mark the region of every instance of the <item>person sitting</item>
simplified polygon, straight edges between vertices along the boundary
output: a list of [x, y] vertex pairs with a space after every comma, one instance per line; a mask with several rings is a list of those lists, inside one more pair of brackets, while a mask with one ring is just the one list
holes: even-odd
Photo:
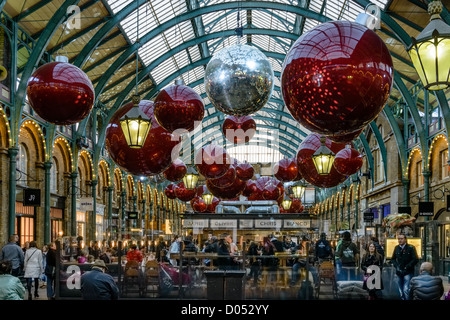
[[119, 296], [119, 289], [113, 277], [109, 274], [105, 273], [108, 269], [104, 261], [99, 259], [94, 262], [91, 270], [84, 273], [81, 277], [81, 292], [83, 300], [118, 300]]
[[137, 245], [136, 244], [132, 244], [130, 247], [130, 249], [127, 253], [127, 261], [132, 261], [132, 260], [136, 261], [140, 263], [143, 261], [143, 256], [140, 250], [137, 249]]
[[12, 262], [8, 260], [0, 260], [0, 300], [23, 300], [25, 295], [25, 288], [22, 283], [18, 277], [12, 275]]
[[410, 300], [440, 300], [444, 293], [444, 290], [442, 278], [438, 276], [433, 276], [433, 265], [429, 262], [423, 262], [420, 267], [419, 271], [419, 275], [412, 278], [410, 282]]

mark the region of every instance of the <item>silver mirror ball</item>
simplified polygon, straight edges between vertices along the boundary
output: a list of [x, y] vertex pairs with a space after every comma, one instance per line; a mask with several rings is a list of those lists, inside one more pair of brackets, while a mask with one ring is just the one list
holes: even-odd
[[274, 73], [270, 62], [266, 56], [258, 49], [248, 45], [239, 44], [231, 46], [225, 47], [213, 55], [205, 70], [205, 90], [211, 102], [216, 109], [226, 114], [240, 117], [245, 115], [249, 115], [258, 111], [264, 106], [271, 96], [274, 84]]

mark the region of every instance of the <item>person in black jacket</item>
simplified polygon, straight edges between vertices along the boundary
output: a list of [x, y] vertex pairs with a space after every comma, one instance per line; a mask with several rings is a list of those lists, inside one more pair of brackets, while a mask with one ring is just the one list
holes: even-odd
[[398, 245], [394, 249], [393, 254], [391, 260], [396, 271], [398, 287], [399, 288], [400, 298], [403, 300], [409, 300], [410, 281], [414, 274], [414, 270], [415, 266], [418, 262], [418, 258], [417, 253], [415, 247], [407, 243], [407, 238], [405, 234], [398, 234]]
[[[364, 273], [365, 278], [364, 279], [363, 288], [368, 290], [369, 296], [369, 300], [373, 300], [380, 299], [383, 288], [383, 282], [381, 278], [382, 272], [383, 262], [383, 258], [380, 253], [376, 250], [376, 246], [374, 242], [371, 242], [368, 246], [367, 252], [363, 256], [361, 260], [361, 269]], [[376, 269], [372, 266], [378, 266], [379, 270], [373, 270]], [[379, 279], [372, 279], [375, 277], [379, 277]], [[371, 281], [368, 286], [367, 281]]]
[[119, 289], [113, 277], [105, 272], [107, 269], [105, 262], [99, 259], [94, 262], [91, 270], [85, 273], [81, 277], [81, 292], [83, 300], [118, 300], [119, 296]]
[[50, 301], [55, 299], [55, 293], [54, 288], [55, 282], [56, 260], [56, 246], [55, 242], [51, 242], [48, 246], [48, 250], [46, 256], [46, 266], [44, 270], [44, 272], [46, 276], [47, 283], [46, 287], [47, 297]]
[[156, 247], [155, 259], [159, 262], [163, 262], [163, 258], [161, 254], [161, 251], [165, 249], [167, 249], [167, 245], [165, 241], [163, 236], [159, 236], [158, 243], [158, 244]]
[[410, 300], [440, 300], [443, 295], [444, 291], [443, 282], [441, 277], [436, 276], [432, 276], [433, 270], [433, 265], [429, 262], [423, 262], [420, 267], [419, 274], [418, 276], [412, 278], [410, 284]]

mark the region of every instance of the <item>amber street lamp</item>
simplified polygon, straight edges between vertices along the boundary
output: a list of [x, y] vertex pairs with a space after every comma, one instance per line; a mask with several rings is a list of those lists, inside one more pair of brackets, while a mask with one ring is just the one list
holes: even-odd
[[195, 169], [191, 166], [189, 166], [185, 175], [183, 178], [183, 182], [186, 189], [192, 189], [196, 188], [199, 177], [199, 175]]
[[212, 193], [207, 189], [205, 193], [202, 194], [202, 198], [206, 205], [210, 205], [212, 203], [213, 199], [213, 197], [214, 197]]
[[285, 194], [283, 200], [281, 204], [284, 210], [286, 210], [288, 212], [290, 209], [292, 204], [292, 200], [287, 196]]
[[127, 143], [130, 148], [142, 148], [144, 144], [151, 126], [151, 120], [143, 111], [139, 109], [140, 95], [134, 95], [132, 99], [133, 101], [133, 106], [124, 116], [120, 118], [120, 125], [124, 134]]
[[408, 51], [415, 68], [425, 88], [432, 91], [439, 90], [447, 88], [450, 84], [449, 73], [450, 75], [450, 26], [445, 23], [440, 17], [443, 7], [441, 1], [431, 1], [428, 6], [428, 11], [431, 16], [429, 24], [423, 30], [416, 39], [412, 38], [412, 44], [409, 46]]
[[290, 189], [294, 198], [299, 199], [301, 199], [304, 193], [306, 188], [305, 185], [301, 182], [299, 182], [290, 187]]
[[321, 145], [312, 156], [312, 159], [319, 175], [326, 175], [330, 173], [335, 156], [335, 155], [325, 144], [326, 138], [325, 136], [321, 136], [320, 141], [321, 141]]

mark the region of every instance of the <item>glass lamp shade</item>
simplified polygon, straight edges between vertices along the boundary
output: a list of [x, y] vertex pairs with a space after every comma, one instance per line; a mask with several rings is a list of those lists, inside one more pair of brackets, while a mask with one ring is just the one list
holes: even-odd
[[442, 10], [442, 3], [439, 1], [434, 1], [429, 4], [428, 12], [432, 15], [429, 24], [423, 30], [416, 39], [412, 37], [412, 43], [408, 50], [410, 56], [416, 70], [425, 88], [432, 91], [439, 90], [447, 88], [450, 84], [450, 26], [440, 19], [439, 15]]
[[203, 201], [204, 201], [206, 205], [208, 205], [212, 204], [212, 203], [214, 196], [208, 189], [206, 192], [202, 194]]
[[313, 154], [312, 159], [319, 175], [328, 175], [331, 171], [332, 166], [335, 156], [335, 154], [325, 145], [326, 137], [322, 136], [320, 139], [322, 145], [318, 148], [316, 152]]
[[285, 196], [281, 204], [284, 210], [286, 210], [288, 213], [290, 209], [292, 204], [292, 200], [289, 198]]
[[305, 191], [305, 186], [304, 186], [301, 184], [297, 184], [290, 187], [290, 188], [292, 192], [294, 198], [299, 199], [302, 197]]
[[120, 125], [124, 134], [126, 142], [130, 148], [142, 148], [144, 144], [148, 134], [151, 127], [151, 120], [143, 111], [139, 109], [139, 96], [133, 96], [133, 106], [120, 120]]
[[189, 167], [184, 177], [183, 178], [183, 182], [186, 189], [194, 189], [196, 188], [199, 177], [199, 175], [195, 169], [191, 167]]

